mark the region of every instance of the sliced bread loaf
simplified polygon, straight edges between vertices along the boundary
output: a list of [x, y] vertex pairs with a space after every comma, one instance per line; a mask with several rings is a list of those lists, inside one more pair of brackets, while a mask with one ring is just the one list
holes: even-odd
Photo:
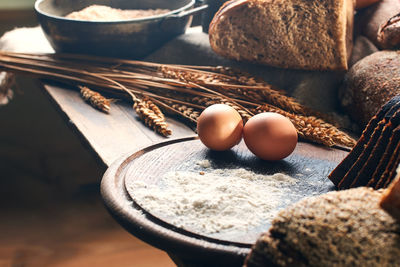
[[279, 67], [288, 68], [316, 70], [347, 70], [347, 61], [350, 55], [352, 44], [353, 21], [354, 15], [354, 0], [237, 0], [233, 0], [224, 4], [214, 17], [210, 25], [209, 36], [211, 46], [215, 52], [225, 57], [241, 61], [247, 61]]

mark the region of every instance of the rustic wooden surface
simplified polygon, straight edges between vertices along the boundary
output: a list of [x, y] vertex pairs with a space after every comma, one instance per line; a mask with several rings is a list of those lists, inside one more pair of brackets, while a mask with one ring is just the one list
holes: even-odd
[[107, 167], [122, 155], [137, 150], [142, 147], [170, 139], [178, 138], [193, 135], [193, 130], [178, 121], [168, 118], [167, 122], [173, 133], [170, 137], [163, 137], [151, 130], [142, 123], [137, 116], [129, 103], [118, 101], [112, 104], [110, 114], [105, 114], [93, 108], [82, 100], [78, 91], [64, 88], [60, 86], [44, 84], [44, 88], [55, 102], [60, 110], [64, 113], [69, 121], [88, 143], [93, 150], [104, 163]]
[[[72, 90], [62, 86], [47, 83], [43, 83], [44, 90], [62, 113], [68, 124], [85, 140], [89, 147], [97, 156], [105, 166], [111, 166], [113, 162], [124, 155], [129, 155], [133, 152], [142, 148], [162, 141], [185, 137], [193, 135], [193, 131], [189, 128], [181, 123], [172, 119], [167, 119], [174, 134], [168, 138], [161, 137], [146, 127], [138, 119], [131, 107], [130, 103], [120, 102], [113, 103], [109, 116], [88, 106], [80, 97], [78, 91]], [[329, 157], [330, 153], [314, 151], [316, 157]], [[105, 239], [101, 242], [107, 242]]]
[[[165, 217], [161, 214], [156, 214], [131, 204], [135, 199], [135, 192], [129, 189], [129, 184], [137, 180], [152, 184], [157, 183], [162, 175], [169, 171], [179, 169], [190, 169], [191, 164], [206, 159], [210, 160], [214, 168], [223, 168], [240, 167], [250, 169], [258, 173], [272, 174], [278, 172], [282, 172], [292, 176], [299, 180], [296, 186], [296, 190], [300, 190], [305, 196], [325, 193], [335, 189], [327, 177], [331, 170], [347, 155], [345, 151], [327, 148], [305, 143], [299, 143], [293, 154], [284, 160], [277, 162], [268, 162], [260, 160], [249, 152], [243, 141], [231, 151], [221, 152], [214, 152], [207, 149], [196, 138], [185, 138], [157, 144], [121, 158], [112, 165], [104, 176], [102, 183], [102, 194], [108, 208], [117, 220], [129, 231], [143, 240], [153, 245], [181, 258], [182, 254], [189, 258], [202, 262], [204, 266], [223, 264], [223, 260], [232, 259], [229, 266], [240, 266], [243, 262], [244, 256], [259, 234], [268, 229], [270, 222], [265, 222], [248, 233], [243, 233], [231, 235], [204, 235], [191, 229], [179, 229], [175, 226], [168, 223], [170, 218]], [[287, 198], [294, 202], [298, 200], [288, 194]], [[203, 260], [208, 257], [215, 262]]]

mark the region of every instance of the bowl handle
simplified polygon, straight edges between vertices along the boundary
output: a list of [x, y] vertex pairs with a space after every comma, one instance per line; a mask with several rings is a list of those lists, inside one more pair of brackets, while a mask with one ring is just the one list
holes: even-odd
[[205, 4], [189, 10], [183, 11], [177, 14], [173, 14], [169, 16], [166, 17], [170, 18], [171, 17], [176, 18], [180, 18], [195, 14], [204, 10], [208, 8], [208, 6], [209, 5]]

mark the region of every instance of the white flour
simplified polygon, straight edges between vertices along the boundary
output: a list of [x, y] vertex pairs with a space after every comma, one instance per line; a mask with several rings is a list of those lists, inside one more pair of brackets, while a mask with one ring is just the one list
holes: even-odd
[[66, 18], [73, 19], [92, 21], [112, 21], [127, 20], [145, 17], [149, 17], [166, 13], [170, 12], [172, 10], [162, 9], [133, 9], [127, 10], [112, 8], [108, 6], [100, 5], [91, 5], [79, 11], [76, 11], [66, 15]]
[[282, 173], [271, 175], [259, 175], [244, 169], [212, 169], [209, 161], [205, 160], [197, 163], [199, 171], [176, 171], [167, 173], [162, 179], [160, 183], [155, 185], [150, 185], [139, 181], [131, 184], [135, 200], [138, 204], [154, 215], [160, 215], [174, 225], [206, 234], [237, 232], [244, 233], [252, 228], [258, 227], [275, 215], [278, 207], [287, 201], [285, 197], [288, 191], [287, 187], [295, 184], [297, 180]]

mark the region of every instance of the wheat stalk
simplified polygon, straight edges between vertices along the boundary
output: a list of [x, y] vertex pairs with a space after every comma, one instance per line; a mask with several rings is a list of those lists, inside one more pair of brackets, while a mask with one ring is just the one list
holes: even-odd
[[0, 73], [0, 106], [3, 105], [7, 104], [13, 97], [13, 92], [11, 88], [15, 83], [15, 75], [11, 73], [1, 72]]
[[155, 104], [153, 102], [149, 97], [144, 97], [143, 100], [148, 108], [156, 115], [160, 118], [160, 119], [165, 120], [165, 116], [164, 115], [158, 106]]
[[277, 108], [270, 105], [263, 105], [252, 110], [256, 113], [267, 112], [273, 112], [278, 113], [290, 119], [296, 128], [298, 133], [299, 137], [309, 141], [319, 143], [331, 147], [335, 145], [340, 145], [348, 147], [353, 147], [357, 141], [338, 129], [334, 126], [319, 119], [313, 116], [308, 116], [296, 115]]
[[[218, 72], [216, 73], [204, 71], [195, 71], [190, 69], [176, 68], [169, 66], [162, 66], [160, 69], [163, 77], [175, 79], [185, 82], [192, 82], [215, 90], [231, 97], [239, 97], [240, 99], [249, 100], [261, 105], [268, 103], [293, 113], [309, 116], [316, 116], [320, 117], [324, 115], [300, 104], [294, 98], [287, 96], [280, 90], [254, 77], [247, 73], [226, 67], [215, 67], [213, 70]], [[330, 117], [326, 116], [327, 119], [332, 120]]]
[[180, 112], [181, 112], [182, 115], [189, 118], [193, 121], [197, 121], [198, 117], [200, 116], [200, 112], [199, 111], [194, 109], [195, 108], [188, 107], [187, 105], [177, 104], [172, 104], [171, 107], [176, 110]]
[[110, 109], [110, 100], [106, 98], [99, 93], [89, 89], [88, 87], [83, 86], [79, 86], [81, 95], [84, 100], [88, 102], [94, 107], [106, 113], [109, 113]]
[[251, 111], [250, 111], [242, 106], [234, 102], [224, 99], [220, 97], [209, 98], [207, 97], [194, 97], [193, 99], [192, 97], [192, 102], [197, 103], [206, 107], [210, 106], [214, 104], [225, 104], [230, 106], [236, 110], [240, 115], [245, 123], [246, 122], [254, 115]]
[[[153, 129], [160, 134], [164, 136], [168, 136], [172, 134], [171, 130], [169, 129], [164, 117], [164, 116], [157, 106], [149, 99], [144, 99], [136, 98], [133, 107], [140, 119], [148, 126]], [[162, 115], [161, 117], [159, 111]]]
[[345, 145], [350, 147], [354, 145], [354, 140], [330, 124], [313, 116], [322, 117], [322, 114], [314, 113], [277, 89], [266, 83], [245, 73], [239, 72], [229, 68], [219, 67], [170, 65], [139, 61], [66, 54], [29, 54], [0, 52], [0, 68], [10, 72], [28, 74], [41, 78], [50, 79], [75, 85], [80, 84], [108, 94], [129, 99], [133, 102], [134, 109], [145, 124], [164, 136], [171, 134], [166, 124], [164, 115], [161, 110], [169, 112], [185, 118], [192, 123], [196, 121], [200, 111], [212, 104], [219, 103], [228, 104], [237, 110], [246, 122], [254, 113], [265, 111], [273, 111], [288, 117], [295, 125], [301, 138], [331, 146], [336, 144]]

